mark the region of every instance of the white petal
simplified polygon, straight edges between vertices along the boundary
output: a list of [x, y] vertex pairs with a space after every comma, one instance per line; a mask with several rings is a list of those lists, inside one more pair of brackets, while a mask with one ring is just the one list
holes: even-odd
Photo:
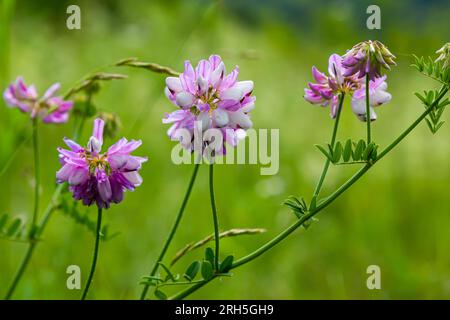
[[370, 97], [370, 103], [371, 105], [376, 106], [386, 103], [390, 101], [392, 97], [391, 94], [385, 91], [381, 90], [376, 90]]
[[216, 87], [222, 80], [224, 76], [225, 72], [225, 66], [223, 62], [220, 62], [220, 63], [216, 69], [211, 73], [210, 78], [210, 82], [213, 87]]
[[208, 88], [208, 84], [206, 80], [201, 76], [198, 76], [197, 81], [196, 79], [197, 83], [200, 93], [201, 94], [202, 94], [206, 92]]
[[253, 91], [254, 84], [253, 81], [238, 81], [233, 87], [234, 88], [236, 88], [240, 89], [243, 93], [245, 95]]
[[231, 122], [235, 124], [244, 129], [248, 129], [252, 127], [253, 124], [248, 115], [241, 111], [237, 111], [235, 112], [229, 112], [229, 114]]
[[167, 77], [166, 80], [166, 84], [168, 88], [172, 91], [177, 93], [183, 91], [180, 79], [177, 77]]
[[201, 122], [202, 132], [210, 128], [211, 126], [211, 119], [208, 112], [201, 112], [198, 116], [196, 120]]
[[99, 140], [92, 136], [89, 140], [88, 142], [87, 149], [91, 152], [98, 153], [100, 152], [102, 147], [102, 143]]
[[[366, 121], [366, 108], [365, 99], [352, 99], [351, 104], [352, 110], [357, 117], [362, 121]], [[370, 118], [372, 121], [377, 119], [376, 113], [374, 112], [373, 107], [370, 107]]]
[[194, 102], [195, 98], [191, 93], [183, 91], [183, 92], [178, 93], [176, 97], [176, 101], [177, 105], [183, 108], [187, 108], [191, 106]]
[[124, 172], [123, 174], [127, 180], [128, 180], [135, 186], [139, 186], [142, 182], [143, 180], [141, 176], [135, 171], [131, 171], [133, 172]]
[[253, 100], [252, 102], [250, 102], [241, 108], [239, 111], [241, 111], [245, 113], [247, 113], [253, 110], [255, 106], [255, 104]]
[[238, 101], [242, 99], [244, 95], [242, 90], [238, 88], [234, 87], [227, 89], [226, 90], [222, 92], [221, 97], [224, 100], [229, 100]]
[[213, 111], [213, 115], [214, 121], [217, 127], [223, 127], [227, 125], [229, 121], [229, 117], [227, 112], [221, 109], [217, 109]]
[[384, 81], [379, 85], [378, 89], [384, 90], [384, 91], [386, 90], [388, 86], [386, 81]]

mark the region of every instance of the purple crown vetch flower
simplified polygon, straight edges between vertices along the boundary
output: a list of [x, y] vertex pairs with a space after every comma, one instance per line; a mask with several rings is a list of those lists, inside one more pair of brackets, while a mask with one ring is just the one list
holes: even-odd
[[[366, 121], [365, 98], [365, 80], [354, 75], [349, 76], [345, 76], [346, 70], [342, 63], [342, 57], [336, 54], [332, 54], [329, 59], [328, 76], [318, 70], [314, 66], [311, 71], [316, 83], [308, 83], [309, 88], [306, 88], [304, 97], [308, 102], [326, 107], [330, 105], [330, 113], [332, 118], [336, 118], [338, 103], [338, 95], [341, 93], [350, 94], [352, 97], [351, 104], [352, 110], [357, 117], [362, 121]], [[387, 88], [386, 75], [369, 82], [369, 93], [370, 115], [371, 121], [376, 120], [377, 116], [373, 108], [388, 102], [391, 100], [391, 96], [386, 90]]]
[[344, 55], [342, 64], [346, 69], [344, 76], [349, 76], [358, 74], [358, 78], [362, 78], [368, 73], [370, 80], [375, 80], [375, 78], [381, 77], [381, 68], [390, 69], [390, 66], [396, 65], [395, 60], [396, 57], [390, 52], [384, 44], [376, 40], [374, 41], [369, 40], [357, 44]]
[[100, 119], [95, 119], [93, 133], [89, 140], [86, 148], [82, 147], [75, 142], [66, 138], [63, 140], [70, 149], [69, 150], [58, 148], [59, 156], [62, 167], [56, 174], [58, 183], [69, 182], [69, 188], [76, 200], [82, 200], [84, 205], [90, 205], [96, 202], [99, 208], [109, 208], [111, 202], [117, 203], [122, 202], [125, 190], [133, 190], [142, 183], [142, 179], [139, 173], [142, 163], [147, 161], [147, 157], [132, 156], [130, 153], [139, 147], [142, 142], [133, 140], [129, 141], [123, 138], [109, 148], [106, 153], [102, 154], [101, 150], [103, 143], [103, 135], [104, 121]]
[[[208, 60], [200, 60], [195, 70], [189, 61], [185, 61], [185, 71], [178, 77], [167, 77], [165, 90], [166, 96], [180, 109], [166, 115], [163, 119], [163, 123], [174, 123], [168, 131], [169, 137], [173, 140], [180, 140], [180, 135], [176, 133], [178, 129], [185, 129], [189, 131], [192, 137], [194, 126], [197, 121], [201, 124], [202, 132], [213, 127], [222, 131], [223, 141], [235, 147], [239, 140], [245, 138], [245, 130], [253, 127], [248, 113], [253, 109], [256, 98], [252, 96], [253, 86], [253, 81], [237, 81], [239, 71], [238, 66], [227, 75], [224, 63], [218, 55], [211, 55]], [[192, 150], [191, 141], [181, 141], [184, 147]], [[226, 151], [223, 143], [222, 153]]]
[[9, 106], [13, 107], [17, 107], [23, 112], [30, 113], [31, 118], [40, 117], [44, 123], [62, 123], [67, 122], [70, 110], [73, 106], [73, 101], [66, 101], [59, 96], [55, 96], [60, 87], [60, 83], [53, 84], [44, 94], [40, 99], [34, 85], [26, 86], [22, 78], [18, 77], [15, 83], [11, 84], [4, 92], [4, 99]]

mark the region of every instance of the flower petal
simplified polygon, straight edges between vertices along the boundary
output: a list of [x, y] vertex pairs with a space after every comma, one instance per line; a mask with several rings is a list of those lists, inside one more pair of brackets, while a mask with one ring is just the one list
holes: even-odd
[[216, 127], [220, 128], [225, 126], [228, 124], [229, 120], [228, 112], [225, 111], [219, 108], [213, 111], [213, 119], [216, 126]]
[[240, 88], [232, 87], [233, 88], [226, 89], [226, 90], [222, 92], [221, 97], [223, 100], [227, 100], [238, 101], [242, 99], [244, 95], [242, 90]]
[[122, 173], [124, 177], [136, 187], [140, 185], [143, 181], [142, 177], [140, 176], [138, 172], [134, 171], [130, 172], [126, 172]]
[[176, 101], [177, 105], [184, 109], [188, 108], [192, 106], [195, 100], [195, 96], [190, 93], [185, 91], [178, 93], [176, 97]]
[[54, 96], [56, 92], [60, 89], [60, 85], [59, 83], [55, 83], [47, 89], [47, 90], [44, 94], [41, 99], [43, 101], [45, 101], [50, 98]]
[[167, 77], [165, 82], [168, 89], [172, 92], [173, 92], [177, 93], [182, 91], [183, 90], [180, 79], [177, 77]]
[[107, 179], [102, 179], [102, 180], [98, 182], [97, 187], [101, 198], [105, 203], [109, 202], [112, 195], [111, 185], [108, 177]]
[[79, 185], [87, 181], [88, 177], [88, 171], [87, 169], [78, 167], [79, 168], [74, 169], [69, 177], [68, 181], [70, 185]]

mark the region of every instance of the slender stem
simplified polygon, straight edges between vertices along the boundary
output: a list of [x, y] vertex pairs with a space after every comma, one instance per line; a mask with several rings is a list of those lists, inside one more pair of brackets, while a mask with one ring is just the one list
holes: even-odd
[[[62, 192], [66, 184], [59, 184], [56, 188], [53, 194], [50, 202], [44, 212], [39, 225], [38, 236], [40, 236], [45, 228], [51, 215], [53, 212], [58, 202], [58, 199]], [[78, 125], [74, 128], [72, 139], [76, 141], [79, 137], [82, 132], [86, 118], [86, 113], [85, 111], [81, 117]], [[86, 103], [85, 110], [86, 112], [89, 105], [86, 105], [91, 102], [91, 95], [89, 95]]]
[[366, 106], [366, 114], [367, 134], [367, 143], [368, 145], [371, 141], [371, 124], [370, 105], [369, 86], [369, 80], [370, 82], [369, 76], [370, 75], [366, 74], [365, 88]]
[[[422, 113], [416, 121], [415, 121], [403, 132], [387, 147], [382, 151], [376, 161], [372, 164], [368, 163], [360, 169], [349, 179], [330, 195], [323, 200], [316, 208], [298, 220], [274, 238], [259, 248], [248, 255], [234, 262], [231, 269], [233, 269], [243, 265], [255, 259], [276, 245], [288, 236], [299, 227], [330, 204], [355, 183], [378, 161], [387, 154], [405, 138], [433, 109], [450, 89], [447, 87], [443, 86], [440, 91], [438, 96], [430, 107]], [[170, 298], [174, 300], [183, 299], [217, 277], [215, 274], [213, 277], [186, 289], [187, 290], [182, 291]]]
[[[159, 255], [157, 260], [150, 273], [150, 276], [154, 276], [158, 270], [159, 264], [163, 259], [166, 253], [175, 234], [182, 217], [193, 187], [198, 171], [200, 165], [201, 164], [197, 163], [194, 165], [194, 169], [185, 195], [183, 201], [171, 230], [167, 239]], [[145, 284], [142, 292], [140, 298], [141, 300], [145, 299], [149, 288], [149, 284]]]
[[[12, 296], [29, 263], [34, 252], [36, 245], [39, 243], [35, 241], [30, 241], [27, 251], [11, 284], [5, 297], [5, 299], [11, 299]], [[39, 226], [35, 229], [34, 238], [37, 238], [41, 236], [48, 222], [48, 221], [58, 202], [58, 199], [65, 185], [61, 184], [56, 187], [56, 188], [52, 196], [51, 200], [43, 214]], [[73, 136], [75, 140], [81, 132], [82, 124], [85, 120], [85, 117], [83, 117], [79, 125], [75, 130]]]
[[214, 235], [215, 245], [214, 268], [217, 273], [219, 270], [219, 257], [220, 251], [219, 246], [220, 240], [219, 229], [219, 225], [217, 212], [215, 200], [214, 189], [214, 180], [213, 175], [214, 177], [214, 169], [213, 171], [214, 166], [212, 162], [209, 166], [209, 180], [210, 198], [213, 218], [214, 226]]
[[88, 293], [96, 267], [98, 255], [101, 232], [102, 212], [102, 208], [98, 208], [98, 214], [96, 232], [96, 237], [94, 250], [92, 263], [91, 268], [87, 282], [81, 298], [81, 300], [85, 300], [86, 297]]
[[37, 243], [32, 241], [29, 245], [23, 260], [22, 261], [11, 285], [9, 288], [7, 293], [5, 297], [5, 300], [10, 300], [22, 276], [29, 262], [34, 251], [35, 247]]
[[35, 184], [34, 189], [35, 187], [34, 198], [34, 208], [32, 220], [32, 223], [30, 227], [30, 232], [29, 237], [31, 240], [35, 237], [35, 233], [37, 229], [37, 223], [39, 207], [39, 194], [40, 182], [39, 159], [39, 150], [38, 127], [38, 117], [34, 117], [32, 121], [33, 125], [33, 144], [34, 162]]
[[[336, 139], [337, 133], [340, 117], [344, 99], [346, 94], [342, 93], [339, 98], [339, 102], [338, 107], [336, 118], [334, 125], [333, 131], [330, 144], [333, 149]], [[328, 171], [330, 165], [330, 161], [327, 157], [327, 159], [325, 163], [320, 177], [315, 189], [313, 196], [313, 201], [315, 201], [320, 192], [321, 189]]]

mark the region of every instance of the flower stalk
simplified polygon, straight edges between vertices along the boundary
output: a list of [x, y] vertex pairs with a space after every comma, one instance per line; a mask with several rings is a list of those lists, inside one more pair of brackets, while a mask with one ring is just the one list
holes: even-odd
[[37, 222], [38, 218], [39, 204], [40, 173], [39, 170], [39, 149], [38, 126], [38, 118], [32, 118], [32, 125], [33, 131], [32, 135], [33, 145], [34, 169], [35, 180], [34, 183], [34, 204], [32, 220], [28, 236], [29, 246], [22, 261], [10, 287], [9, 288], [5, 297], [5, 300], [10, 300], [31, 258], [34, 251], [36, 244], [35, 239], [39, 228]]
[[[44, 230], [52, 213], [57, 205], [59, 197], [65, 185], [59, 184], [56, 188], [53, 194], [50, 202], [44, 212], [40, 222], [38, 226], [36, 226], [34, 235], [33, 239], [29, 239], [28, 247], [24, 257], [14, 278], [12, 283], [9, 288], [5, 297], [5, 300], [10, 300], [27, 267], [36, 247], [38, 243], [36, 240], [40, 237]], [[74, 131], [74, 138], [80, 135], [82, 124], [85, 121], [84, 116], [82, 120]]]
[[370, 89], [369, 85], [370, 79], [369, 74], [366, 74], [365, 79], [365, 88], [366, 108], [366, 115], [367, 135], [367, 143], [368, 145], [371, 141], [371, 119], [370, 104], [370, 100], [369, 89]]
[[[181, 206], [174, 223], [159, 255], [157, 260], [150, 273], [150, 277], [155, 276], [160, 264], [164, 258], [167, 251], [177, 230], [190, 196], [193, 186], [195, 182], [200, 164], [196, 163], [186, 192]], [[145, 284], [141, 294], [140, 299], [143, 300], [146, 298], [149, 288], [149, 284]]]
[[35, 181], [34, 186], [34, 208], [33, 212], [32, 223], [30, 229], [29, 239], [34, 240], [35, 235], [37, 228], [37, 223], [39, 207], [39, 195], [40, 181], [39, 158], [39, 148], [38, 125], [38, 121], [37, 117], [32, 119], [33, 133], [33, 144], [34, 166]]
[[220, 246], [219, 224], [217, 210], [215, 201], [214, 186], [214, 165], [212, 162], [209, 166], [209, 180], [210, 198], [213, 218], [214, 228], [215, 253], [214, 258], [214, 269], [217, 273], [219, 270], [219, 257], [220, 251], [219, 244]]
[[[337, 134], [340, 118], [344, 100], [345, 98], [345, 93], [341, 93], [339, 97], [339, 101], [336, 118], [330, 143], [331, 147], [332, 148], [333, 148], [336, 141]], [[330, 165], [330, 161], [327, 157], [327, 159], [324, 165], [321, 175], [314, 191], [312, 203], [315, 203], [318, 196], [322, 187]]]
[[92, 282], [93, 276], [95, 272], [98, 256], [99, 249], [99, 245], [101, 234], [102, 212], [102, 208], [98, 207], [97, 227], [96, 228], [96, 237], [94, 249], [93, 258], [91, 267], [87, 282], [81, 298], [81, 300], [85, 300], [87, 295], [89, 291], [90, 286]]

